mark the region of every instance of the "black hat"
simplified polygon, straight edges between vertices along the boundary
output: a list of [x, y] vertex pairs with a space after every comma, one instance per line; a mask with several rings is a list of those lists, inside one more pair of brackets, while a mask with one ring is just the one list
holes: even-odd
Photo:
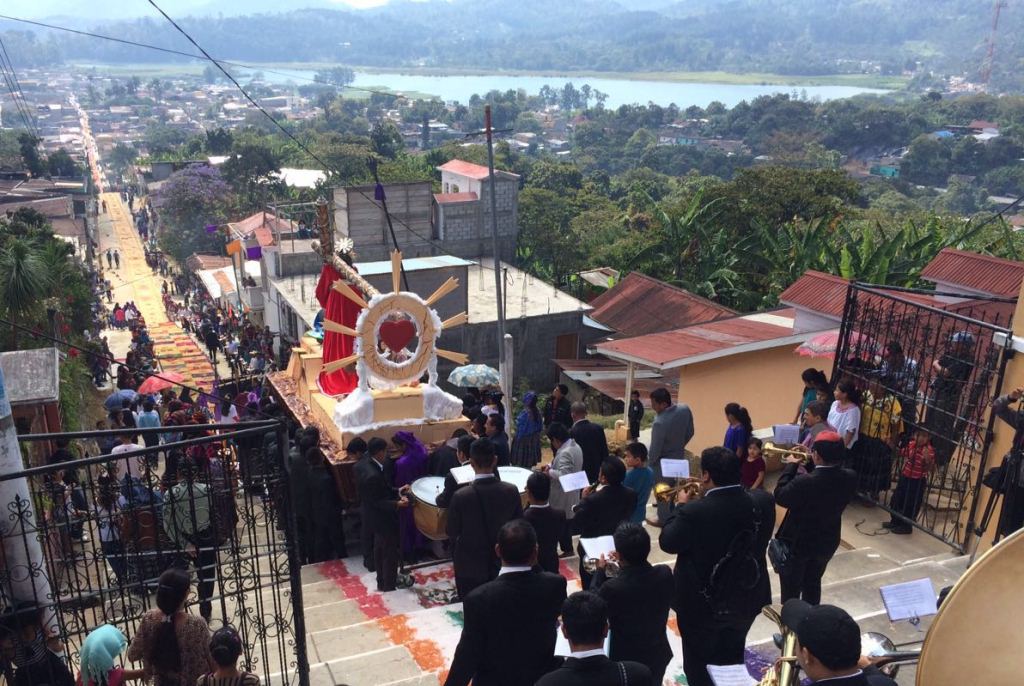
[[850, 668], [856, 666], [861, 654], [860, 628], [854, 619], [843, 609], [830, 605], [812, 606], [806, 602], [798, 599], [790, 599], [783, 605], [781, 617], [783, 624], [795, 632], [801, 646], [808, 649], [825, 667], [834, 670]]

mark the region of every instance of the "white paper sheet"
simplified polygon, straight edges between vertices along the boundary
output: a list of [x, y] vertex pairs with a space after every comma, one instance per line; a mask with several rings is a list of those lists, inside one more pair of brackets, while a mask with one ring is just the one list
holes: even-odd
[[662, 475], [667, 478], [689, 478], [690, 473], [688, 460], [662, 459], [659, 463], [661, 467]]
[[[559, 657], [571, 657], [571, 648], [567, 639], [563, 634], [560, 623], [556, 625], [556, 643], [554, 652], [554, 656]], [[610, 630], [604, 641], [603, 650], [606, 656], [610, 656], [610, 641], [611, 633]]]
[[880, 592], [889, 617], [891, 621], [897, 621], [937, 614], [937, 599], [932, 582], [928, 577], [912, 581], [884, 586], [880, 587]]
[[775, 443], [780, 444], [795, 444], [799, 442], [800, 428], [797, 424], [783, 424], [779, 425], [774, 425], [774, 434], [773, 438]]
[[588, 558], [599, 559], [601, 555], [606, 555], [615, 551], [614, 540], [612, 535], [607, 535], [593, 538], [580, 538], [579, 540], [584, 552]]
[[453, 468], [450, 470], [453, 477], [458, 484], [464, 484], [472, 482], [475, 478], [475, 473], [472, 465], [468, 464], [462, 466]]
[[578, 472], [559, 476], [559, 481], [562, 487], [563, 491], [568, 492], [584, 489], [591, 484], [585, 471]]
[[710, 677], [715, 686], [750, 686], [757, 683], [749, 674], [744, 664], [738, 664], [736, 665], [707, 665], [707, 670]]

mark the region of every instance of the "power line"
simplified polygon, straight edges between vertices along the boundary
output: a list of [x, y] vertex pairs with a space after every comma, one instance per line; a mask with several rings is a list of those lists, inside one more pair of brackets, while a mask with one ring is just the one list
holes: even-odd
[[12, 62], [9, 57], [3, 41], [0, 37], [0, 69], [3, 73], [4, 80], [15, 104], [29, 132], [38, 138], [38, 130], [35, 125], [19, 82]]
[[[0, 14], [0, 19], [4, 19], [33, 25], [53, 30], [62, 31], [87, 37], [96, 38], [131, 46], [153, 50], [194, 59], [209, 59], [201, 55], [177, 50], [81, 30]], [[389, 97], [400, 98], [405, 97], [395, 93], [366, 88], [321, 81], [296, 74], [274, 70], [260, 66], [225, 60], [219, 60], [220, 64], [270, 73], [311, 83], [334, 86], [346, 90], [370, 93]]]
[[[151, 5], [194, 46], [232, 82], [250, 104], [261, 112], [265, 116], [306, 154], [320, 165], [323, 171], [336, 174], [341, 179], [342, 175], [314, 153], [255, 100], [236, 79], [189, 34], [156, 4], [155, 0], [147, 0]], [[431, 238], [426, 237], [416, 231], [400, 218], [392, 216], [383, 203], [368, 195], [364, 191], [354, 188], [354, 190], [382, 210], [389, 221], [393, 219], [403, 226], [411, 233], [427, 243], [443, 248], [443, 245]]]

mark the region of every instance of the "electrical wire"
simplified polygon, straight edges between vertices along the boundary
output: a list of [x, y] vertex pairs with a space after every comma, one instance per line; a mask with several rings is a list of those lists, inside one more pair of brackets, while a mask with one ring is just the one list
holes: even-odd
[[[189, 34], [157, 5], [155, 0], [147, 0], [157, 11], [197, 49], [201, 52], [203, 56], [220, 70], [242, 94], [248, 102], [265, 116], [308, 156], [319, 164], [326, 173], [332, 173], [342, 178], [342, 174], [336, 170], [332, 170], [331, 166], [313, 152], [290, 131], [285, 127], [255, 100], [236, 79]], [[387, 209], [382, 203], [358, 188], [353, 189], [380, 209], [388, 219], [396, 221], [411, 233], [427, 243], [444, 250], [444, 246], [440, 242], [422, 235], [401, 219], [390, 214]], [[397, 240], [394, 247], [398, 248]]]
[[0, 69], [3, 73], [3, 77], [16, 108], [30, 133], [37, 138], [39, 137], [37, 128], [28, 106], [12, 63], [9, 57], [3, 41], [0, 37]]
[[[19, 22], [53, 30], [62, 31], [87, 37], [96, 38], [127, 45], [201, 60], [208, 59], [201, 55], [177, 50], [81, 30], [0, 14], [0, 19]], [[398, 98], [404, 97], [396, 93], [322, 81], [292, 73], [284, 72], [260, 66], [225, 60], [218, 60], [221, 64], [274, 74], [294, 79], [322, 85], [328, 85], [347, 90]]]

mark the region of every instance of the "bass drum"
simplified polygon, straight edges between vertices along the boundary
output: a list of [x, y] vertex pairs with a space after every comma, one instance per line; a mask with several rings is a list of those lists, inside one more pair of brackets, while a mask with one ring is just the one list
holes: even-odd
[[1008, 686], [1021, 684], [1024, 667], [1020, 654], [1024, 641], [1024, 557], [1024, 529], [1006, 538], [980, 556], [955, 584], [932, 623], [924, 642], [916, 674], [916, 686], [962, 686], [966, 684], [983, 684], [987, 686]]
[[444, 490], [444, 478], [431, 476], [418, 479], [411, 484], [411, 490], [413, 498], [413, 508], [414, 522], [417, 529], [427, 538], [435, 541], [447, 539], [446, 527], [447, 519], [447, 510], [436, 506], [436, 497]]

